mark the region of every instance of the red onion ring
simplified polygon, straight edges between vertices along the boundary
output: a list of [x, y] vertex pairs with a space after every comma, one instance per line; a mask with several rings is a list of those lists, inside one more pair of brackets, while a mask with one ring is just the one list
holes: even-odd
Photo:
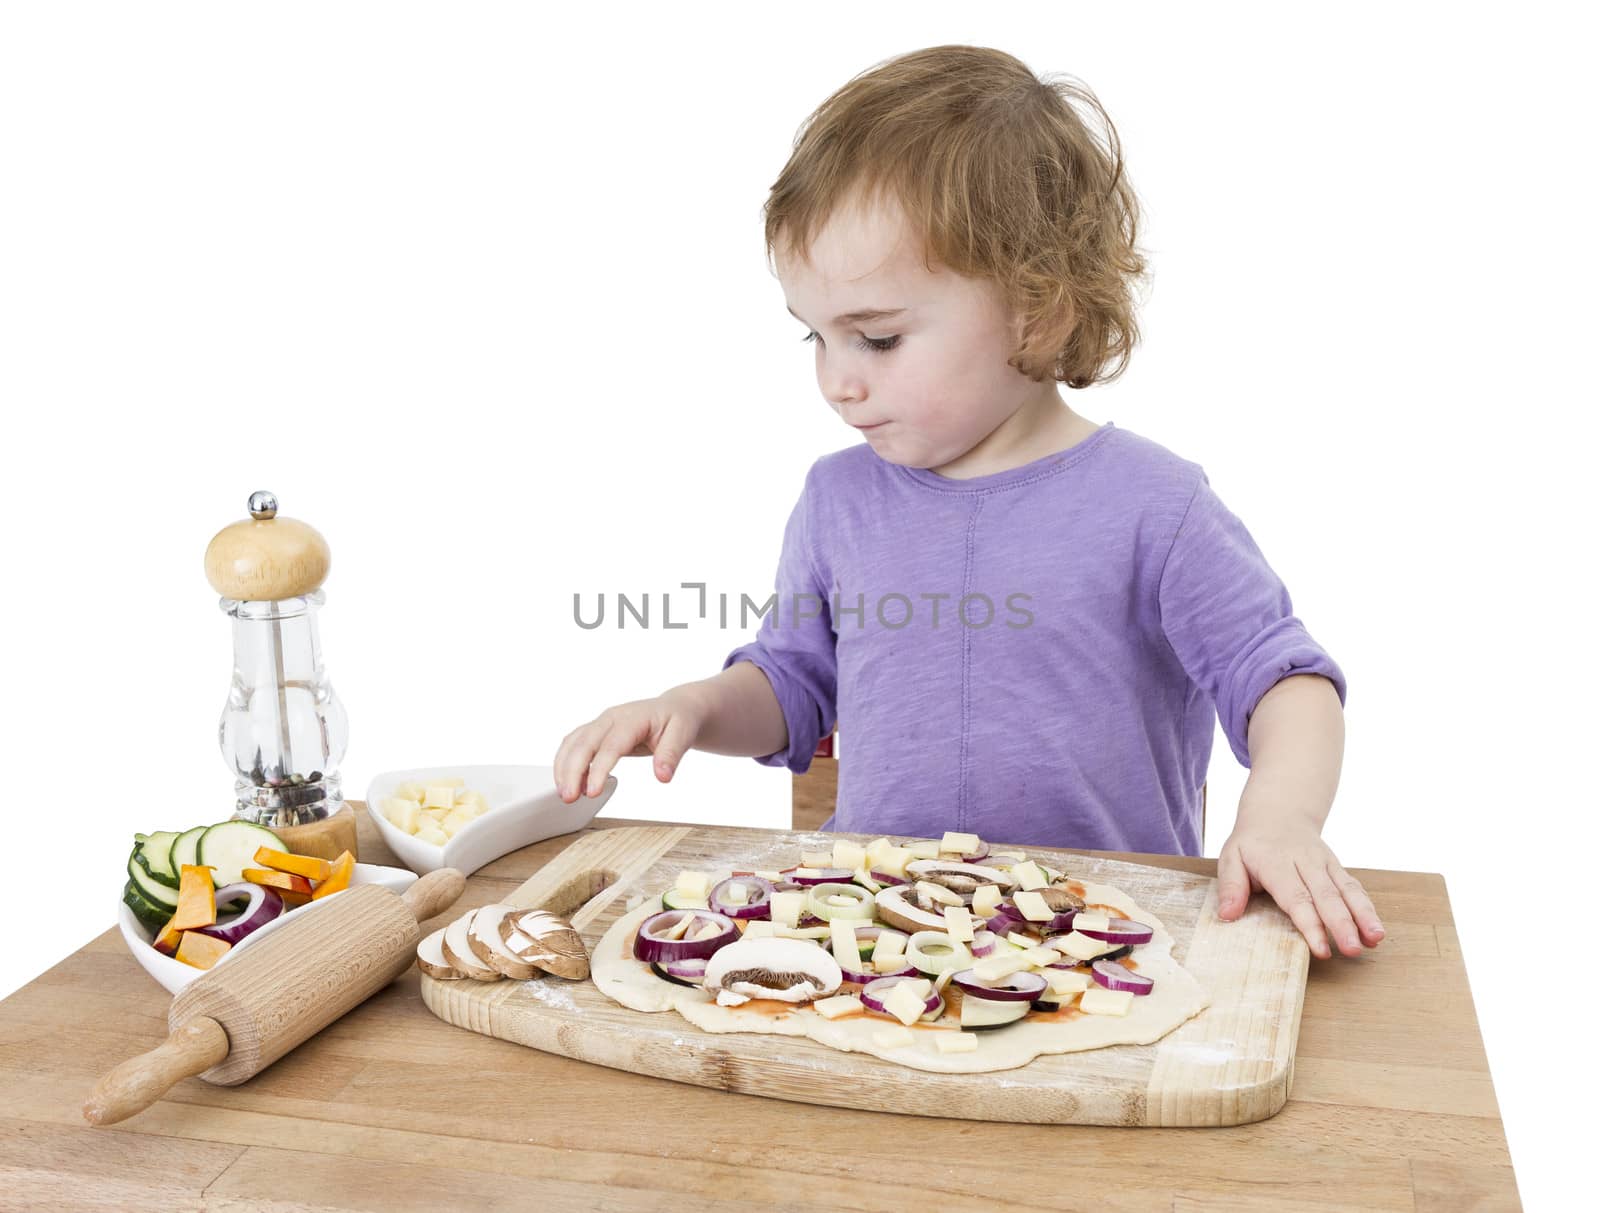
[[1106, 929], [1102, 930], [1079, 928], [1080, 932], [1086, 936], [1108, 942], [1131, 946], [1150, 942], [1153, 937], [1153, 929], [1147, 925], [1123, 918], [1112, 917]]
[[[751, 875], [728, 878], [718, 883], [711, 891], [709, 897], [709, 908], [733, 919], [764, 919], [770, 917], [770, 897], [775, 890], [773, 882], [759, 876]], [[754, 889], [760, 895], [741, 905], [727, 901], [723, 895], [729, 886], [736, 882]]]
[[803, 886], [811, 886], [828, 883], [851, 883], [854, 873], [850, 870], [840, 868], [810, 869], [818, 874], [805, 876], [797, 875], [799, 868], [781, 869], [781, 874], [787, 877], [790, 882]]
[[242, 908], [225, 916], [219, 914], [213, 924], [195, 929], [200, 933], [234, 945], [254, 931], [277, 918], [284, 911], [284, 904], [278, 892], [272, 888], [248, 882], [237, 882], [217, 890], [214, 896], [218, 905], [236, 900], [241, 896], [247, 899]]
[[871, 870], [869, 874], [873, 880], [881, 884], [892, 885], [903, 885], [909, 883], [906, 879], [876, 870]]
[[[740, 934], [733, 921], [724, 915], [705, 909], [664, 910], [646, 918], [640, 925], [634, 943], [634, 958], [648, 962], [662, 962], [712, 956], [719, 948], [738, 939]], [[660, 937], [664, 931], [676, 925], [686, 915], [713, 922], [725, 929], [720, 935], [705, 939], [665, 939]], [[698, 927], [692, 923], [685, 934], [692, 934]]]
[[1136, 995], [1148, 995], [1153, 988], [1153, 980], [1131, 971], [1113, 961], [1096, 960], [1091, 969], [1091, 978], [1100, 985], [1111, 990], [1128, 991]]
[[1004, 984], [985, 984], [978, 979], [974, 969], [969, 968], [955, 973], [951, 980], [966, 994], [983, 999], [1002, 1002], [1031, 1001], [1048, 988], [1048, 982], [1039, 974], [1022, 970], [1007, 978]]
[[841, 964], [844, 981], [864, 985], [868, 985], [884, 977], [917, 977], [922, 975], [914, 965], [907, 963], [902, 968], [887, 972], [856, 972]]

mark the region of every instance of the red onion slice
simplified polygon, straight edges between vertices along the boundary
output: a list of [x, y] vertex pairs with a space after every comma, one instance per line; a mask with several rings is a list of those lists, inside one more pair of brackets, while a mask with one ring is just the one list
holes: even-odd
[[671, 974], [678, 977], [703, 980], [708, 962], [708, 958], [701, 957], [683, 959], [667, 962], [663, 967]]
[[1031, 1001], [1048, 988], [1048, 982], [1039, 974], [1026, 971], [1020, 971], [1008, 977], [1003, 984], [986, 984], [978, 979], [974, 969], [968, 968], [954, 974], [951, 979], [966, 994], [983, 999], [1004, 1002]]
[[[770, 897], [775, 890], [772, 882], [759, 876], [751, 875], [728, 878], [718, 883], [711, 891], [709, 897], [709, 906], [712, 910], [735, 919], [764, 919], [770, 917]], [[729, 886], [735, 883], [741, 884], [751, 891], [750, 899], [745, 904], [736, 904], [725, 899]]]
[[853, 971], [846, 966], [840, 965], [844, 981], [867, 985], [886, 977], [919, 977], [922, 973], [913, 965], [906, 963], [900, 968], [887, 972], [872, 971], [868, 972]]
[[275, 919], [283, 912], [284, 904], [277, 891], [268, 887], [247, 882], [237, 882], [216, 890], [215, 897], [218, 905], [245, 899], [243, 906], [235, 912], [219, 916], [212, 925], [196, 928], [197, 932], [234, 945], [260, 927]]
[[1098, 960], [1092, 965], [1091, 976], [1096, 983], [1111, 990], [1128, 991], [1136, 995], [1148, 995], [1153, 988], [1153, 980], [1136, 973], [1113, 961]]
[[972, 955], [979, 958], [991, 955], [999, 945], [997, 936], [991, 931], [986, 929], [975, 932], [970, 948]]
[[873, 880], [881, 884], [892, 885], [903, 885], [909, 883], [906, 879], [876, 870], [871, 870], [869, 873]]
[[804, 886], [813, 886], [828, 883], [851, 883], [854, 874], [851, 870], [839, 868], [809, 869], [816, 875], [801, 875], [798, 868], [782, 869], [782, 873], [790, 882]]
[[1131, 946], [1150, 942], [1153, 937], [1153, 929], [1147, 925], [1123, 918], [1114, 917], [1109, 920], [1108, 928], [1102, 930], [1078, 928], [1082, 934], [1102, 941]]
[[[645, 962], [664, 962], [709, 957], [722, 947], [738, 939], [740, 934], [733, 921], [724, 915], [705, 909], [664, 910], [646, 918], [640, 925], [634, 944], [634, 957]], [[720, 935], [704, 939], [667, 939], [662, 937], [666, 931], [675, 926], [686, 915], [717, 924], [723, 929]], [[691, 936], [700, 929], [701, 923], [692, 923], [684, 933]]]

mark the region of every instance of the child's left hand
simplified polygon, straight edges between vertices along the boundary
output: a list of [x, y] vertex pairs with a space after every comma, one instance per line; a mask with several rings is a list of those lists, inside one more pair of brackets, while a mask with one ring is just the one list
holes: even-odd
[[1361, 955], [1363, 945], [1375, 948], [1386, 933], [1362, 885], [1344, 869], [1312, 823], [1298, 818], [1264, 824], [1253, 821], [1239, 823], [1224, 845], [1218, 860], [1218, 918], [1228, 922], [1242, 915], [1251, 890], [1265, 890], [1290, 917], [1318, 958], [1331, 958], [1327, 937], [1331, 934], [1345, 956]]

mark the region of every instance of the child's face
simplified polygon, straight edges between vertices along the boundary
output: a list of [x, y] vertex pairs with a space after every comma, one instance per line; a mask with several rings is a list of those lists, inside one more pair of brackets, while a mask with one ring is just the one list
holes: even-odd
[[[941, 269], [928, 273], [897, 209], [845, 209], [835, 214], [813, 240], [809, 265], [776, 252], [776, 268], [789, 308], [814, 335], [816, 373], [823, 396], [846, 423], [861, 429], [872, 448], [889, 463], [940, 470], [971, 450], [1025, 406], [1058, 400], [1053, 382], [1036, 383], [1008, 364], [1020, 335], [992, 283], [965, 278]], [[874, 319], [838, 320], [846, 313], [868, 309], [901, 309], [896, 315]]]

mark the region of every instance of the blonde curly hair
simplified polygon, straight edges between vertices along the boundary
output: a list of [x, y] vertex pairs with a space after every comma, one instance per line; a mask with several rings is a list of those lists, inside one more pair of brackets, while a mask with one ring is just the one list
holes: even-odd
[[[1120, 376], [1138, 336], [1133, 292], [1147, 265], [1135, 244], [1140, 205], [1124, 174], [1119, 140], [1101, 104], [1084, 84], [1061, 74], [1040, 78], [1014, 56], [986, 47], [947, 44], [901, 55], [860, 73], [826, 99], [802, 124], [792, 152], [763, 206], [768, 264], [781, 238], [786, 255], [808, 262], [811, 242], [837, 209], [887, 198], [898, 204], [929, 258], [959, 275], [997, 283], [1012, 316], [1022, 322], [1021, 345], [1008, 363], [1038, 383], [1048, 376], [1077, 389]], [[1101, 143], [1072, 102], [1077, 101], [1102, 120], [1107, 136]]]

